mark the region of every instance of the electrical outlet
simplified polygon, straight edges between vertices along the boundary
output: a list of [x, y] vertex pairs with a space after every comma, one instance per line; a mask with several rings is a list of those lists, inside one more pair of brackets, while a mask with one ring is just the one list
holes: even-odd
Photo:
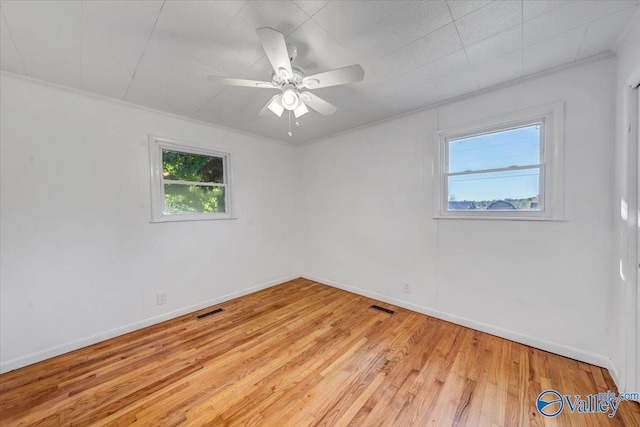
[[162, 305], [166, 304], [167, 300], [167, 293], [165, 292], [158, 292], [157, 295], [157, 305]]
[[403, 292], [409, 294], [411, 293], [411, 286], [409, 282], [403, 282], [402, 286], [403, 288]]

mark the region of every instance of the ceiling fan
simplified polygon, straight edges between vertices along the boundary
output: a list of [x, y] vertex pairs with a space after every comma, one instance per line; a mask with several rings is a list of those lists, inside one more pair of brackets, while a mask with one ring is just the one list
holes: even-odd
[[261, 115], [268, 115], [269, 111], [280, 117], [286, 109], [297, 118], [309, 112], [308, 107], [325, 116], [332, 114], [337, 110], [335, 106], [314, 94], [308, 90], [334, 86], [361, 81], [364, 76], [364, 70], [359, 64], [307, 76], [301, 67], [291, 65], [297, 54], [297, 48], [292, 45], [287, 45], [283, 34], [271, 28], [266, 27], [255, 30], [258, 36], [274, 71], [271, 81], [259, 81], [212, 76], [207, 77], [212, 84], [218, 84], [280, 90], [279, 94], [274, 95], [260, 112]]

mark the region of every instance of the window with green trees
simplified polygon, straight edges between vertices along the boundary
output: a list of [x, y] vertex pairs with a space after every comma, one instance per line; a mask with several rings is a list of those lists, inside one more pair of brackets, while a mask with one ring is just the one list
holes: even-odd
[[152, 176], [155, 196], [152, 216], [155, 221], [202, 219], [211, 219], [228, 217], [229, 209], [228, 154], [183, 146], [176, 143], [153, 138], [151, 142], [152, 158]]

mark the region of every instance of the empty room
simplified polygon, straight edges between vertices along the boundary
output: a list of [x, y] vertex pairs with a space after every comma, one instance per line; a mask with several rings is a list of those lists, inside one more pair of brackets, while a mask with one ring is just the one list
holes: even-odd
[[219, 0], [0, 0], [0, 426], [545, 426], [640, 426], [640, 211], [639, 206], [640, 0], [432, 0]]

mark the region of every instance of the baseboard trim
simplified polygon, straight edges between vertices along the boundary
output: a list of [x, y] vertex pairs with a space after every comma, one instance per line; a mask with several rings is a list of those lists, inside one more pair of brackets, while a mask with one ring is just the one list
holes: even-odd
[[443, 320], [463, 326], [492, 335], [546, 351], [608, 369], [617, 386], [617, 371], [611, 359], [605, 356], [585, 351], [577, 348], [535, 337], [497, 326], [477, 321], [408, 302], [382, 294], [308, 274], [302, 274], [303, 278], [374, 299]]
[[299, 274], [283, 277], [270, 281], [236, 292], [231, 293], [200, 303], [185, 307], [166, 313], [102, 332], [83, 338], [36, 352], [0, 363], [0, 374], [13, 370], [73, 351], [122, 335], [178, 317], [217, 304], [271, 287], [301, 277]]
[[610, 360], [609, 358], [607, 366], [602, 366], [607, 369], [609, 373], [617, 387], [619, 392], [628, 391], [623, 389], [621, 386], [619, 372], [617, 367], [611, 358]]

